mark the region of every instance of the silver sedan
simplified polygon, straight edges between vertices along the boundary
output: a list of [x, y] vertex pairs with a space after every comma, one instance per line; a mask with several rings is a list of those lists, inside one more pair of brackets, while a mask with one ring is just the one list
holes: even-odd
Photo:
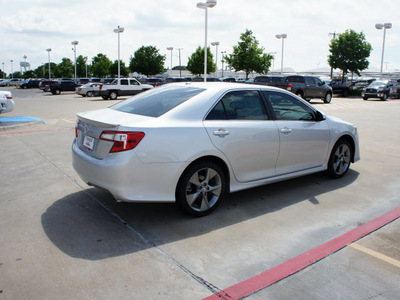
[[13, 100], [12, 93], [9, 91], [0, 91], [0, 113], [3, 113], [12, 111], [14, 108], [15, 104]]
[[95, 94], [95, 92], [100, 90], [100, 83], [89, 83], [78, 87], [75, 89], [75, 93], [84, 97], [93, 97]]
[[324, 171], [333, 178], [339, 178], [346, 174], [351, 163], [360, 160], [358, 135], [356, 127], [339, 119], [326, 116], [305, 101], [289, 92], [278, 88], [230, 83], [175, 83], [145, 92], [105, 109], [77, 114], [76, 137], [72, 145], [74, 169], [86, 183], [109, 190], [117, 201], [140, 202], [175, 202], [186, 212], [195, 216], [204, 216], [214, 210], [228, 193], [308, 174]]

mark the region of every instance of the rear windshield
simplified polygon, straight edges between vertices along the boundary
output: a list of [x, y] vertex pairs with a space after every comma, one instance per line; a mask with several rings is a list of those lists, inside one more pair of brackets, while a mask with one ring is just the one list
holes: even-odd
[[285, 82], [291, 82], [304, 83], [304, 78], [300, 76], [288, 76], [287, 78], [286, 76]]
[[119, 111], [134, 114], [152, 117], [159, 117], [182, 103], [204, 91], [205, 89], [195, 87], [177, 86], [179, 87], [158, 88], [145, 92], [139, 94], [129, 99], [112, 106], [109, 108]]

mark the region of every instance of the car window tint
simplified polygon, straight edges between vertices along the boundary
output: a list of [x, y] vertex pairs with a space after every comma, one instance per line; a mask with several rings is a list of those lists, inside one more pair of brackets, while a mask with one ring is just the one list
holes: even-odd
[[318, 85], [322, 85], [323, 83], [320, 79], [315, 77], [314, 79], [316, 84]]
[[128, 80], [126, 79], [122, 79], [120, 82], [121, 85], [128, 85]]
[[314, 113], [311, 108], [306, 105], [297, 99], [289, 95], [283, 93], [277, 92], [268, 92], [267, 97], [274, 111], [277, 120], [291, 120], [296, 121], [297, 120], [306, 121], [311, 121], [315, 120]]
[[290, 82], [297, 83], [295, 82], [300, 83], [304, 83], [304, 78], [300, 76], [288, 76], [287, 78], [286, 76], [285, 82]]
[[134, 79], [130, 79], [130, 85], [138, 85], [139, 83], [135, 80]]
[[311, 77], [305, 77], [305, 80], [307, 84], [315, 84], [314, 79]]
[[110, 107], [112, 109], [128, 113], [152, 117], [159, 117], [182, 103], [204, 91], [204, 89], [192, 87], [176, 87], [172, 88], [166, 89], [159, 88], [150, 90], [139, 94], [127, 100], [121, 102]]
[[[213, 109], [206, 118], [206, 120], [219, 120], [223, 119], [234, 120], [264, 120], [268, 119], [267, 115], [260, 96], [258, 91], [234, 91], [226, 94], [220, 101]], [[224, 109], [224, 115], [222, 109]]]

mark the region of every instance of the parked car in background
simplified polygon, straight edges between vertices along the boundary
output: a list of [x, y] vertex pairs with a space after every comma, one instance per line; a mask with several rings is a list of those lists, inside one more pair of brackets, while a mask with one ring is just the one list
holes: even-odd
[[219, 79], [223, 82], [236, 82], [236, 79], [233, 77], [227, 77], [225, 78], [224, 78]]
[[313, 76], [308, 76], [294, 75], [292, 76], [286, 76], [282, 84], [276, 84], [275, 86], [283, 88], [297, 95], [306, 100], [313, 98], [318, 98], [322, 99], [326, 103], [330, 103], [332, 98], [332, 88], [323, 82], [317, 77]]
[[105, 100], [109, 99], [116, 100], [120, 96], [126, 96], [135, 95], [142, 92], [146, 90], [153, 89], [155, 86], [147, 84], [142, 84], [137, 80], [133, 78], [118, 78], [120, 79], [115, 79], [109, 84], [101, 84], [98, 91], [96, 91], [96, 96], [101, 96]]
[[52, 85], [48, 86], [50, 90], [50, 92], [54, 95], [58, 95], [62, 93], [60, 92], [67, 91], [75, 91], [75, 88], [79, 86], [80, 85], [76, 84], [73, 80], [63, 80], [57, 84]]
[[0, 113], [4, 113], [12, 111], [14, 108], [15, 104], [12, 97], [12, 93], [9, 91], [0, 91]]
[[78, 84], [84, 85], [85, 84], [89, 83], [90, 81], [90, 79], [88, 78], [80, 78], [78, 82]]
[[346, 97], [350, 94], [350, 90], [352, 85], [351, 82], [345, 81], [344, 80], [343, 84], [341, 79], [333, 79], [329, 84], [330, 88], [331, 87], [334, 94], [341, 94], [341, 96]]
[[91, 97], [95, 96], [96, 92], [100, 90], [100, 87], [101, 83], [96, 83], [89, 83], [75, 88], [75, 93], [84, 97]]
[[166, 77], [165, 83], [181, 82], [187, 82], [189, 81], [185, 78], [175, 77], [168, 77], [167, 79]]
[[149, 78], [142, 78], [138, 81], [143, 84], [148, 84], [154, 86], [152, 87], [156, 87], [165, 84], [165, 81], [161, 78], [156, 77], [153, 77]]
[[339, 119], [326, 116], [304, 100], [287, 91], [266, 86], [231, 83], [177, 83], [167, 85], [142, 93], [104, 109], [77, 114], [76, 136], [72, 146], [74, 169], [87, 184], [108, 190], [117, 201], [138, 202], [175, 202], [186, 212], [195, 216], [205, 216], [216, 208], [225, 194], [278, 181], [318, 172], [325, 171], [333, 178], [341, 178], [348, 171], [351, 163], [359, 160], [359, 141], [356, 127]]
[[[206, 80], [208, 82], [221, 82], [221, 80], [217, 78], [213, 77], [207, 77]], [[204, 78], [200, 77], [195, 77], [191, 80], [194, 82], [204, 82]]]
[[45, 91], [46, 87], [52, 85], [60, 83], [56, 80], [41, 80], [38, 86], [39, 89]]
[[284, 77], [280, 76], [270, 76], [262, 75], [254, 78], [254, 82], [251, 84], [255, 84], [269, 86], [277, 86], [282, 87]]
[[392, 97], [400, 99], [400, 88], [396, 81], [394, 80], [376, 80], [362, 90], [362, 94], [361, 94], [364, 100], [368, 100], [370, 98], [378, 98], [384, 101], [385, 101], [390, 97]]
[[33, 88], [38, 88], [41, 81], [40, 79], [30, 79], [22, 83], [22, 84], [18, 87], [22, 89]]
[[361, 89], [368, 86], [369, 85], [374, 81], [377, 79], [360, 79], [358, 80], [354, 83], [354, 88], [357, 89]]

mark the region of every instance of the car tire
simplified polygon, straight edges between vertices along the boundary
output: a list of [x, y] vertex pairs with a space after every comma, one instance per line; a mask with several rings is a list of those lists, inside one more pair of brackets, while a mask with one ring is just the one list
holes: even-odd
[[61, 94], [61, 90], [60, 89], [56, 89], [54, 93], [57, 95], [60, 95]]
[[93, 97], [93, 92], [92, 91], [88, 91], [86, 94], [87, 97]]
[[368, 100], [368, 97], [363, 97], [363, 100]]
[[299, 96], [299, 97], [304, 99], [304, 93], [300, 90], [296, 92], [296, 95]]
[[23, 86], [23, 89], [27, 89], [27, 86]]
[[330, 103], [332, 99], [332, 94], [328, 92], [327, 92], [323, 100], [325, 104], [326, 103]]
[[103, 100], [108, 100], [108, 96], [102, 96]]
[[349, 94], [349, 90], [348, 89], [344, 89], [342, 93], [343, 98], [344, 97], [347, 97]]
[[225, 193], [226, 187], [226, 180], [224, 172], [220, 166], [212, 162], [203, 161], [201, 162], [195, 163], [187, 168], [182, 175], [178, 183], [176, 190], [176, 202], [181, 209], [190, 215], [197, 217], [208, 215], [219, 205]]
[[109, 94], [110, 101], [111, 100], [116, 100], [118, 97], [118, 93], [115, 91], [111, 91]]
[[383, 101], [387, 101], [388, 100], [388, 96], [385, 92], [383, 96], [381, 99]]
[[349, 142], [344, 139], [340, 139], [335, 145], [332, 150], [328, 164], [327, 173], [329, 177], [336, 179], [340, 178], [346, 174], [351, 164], [352, 154], [352, 148]]

